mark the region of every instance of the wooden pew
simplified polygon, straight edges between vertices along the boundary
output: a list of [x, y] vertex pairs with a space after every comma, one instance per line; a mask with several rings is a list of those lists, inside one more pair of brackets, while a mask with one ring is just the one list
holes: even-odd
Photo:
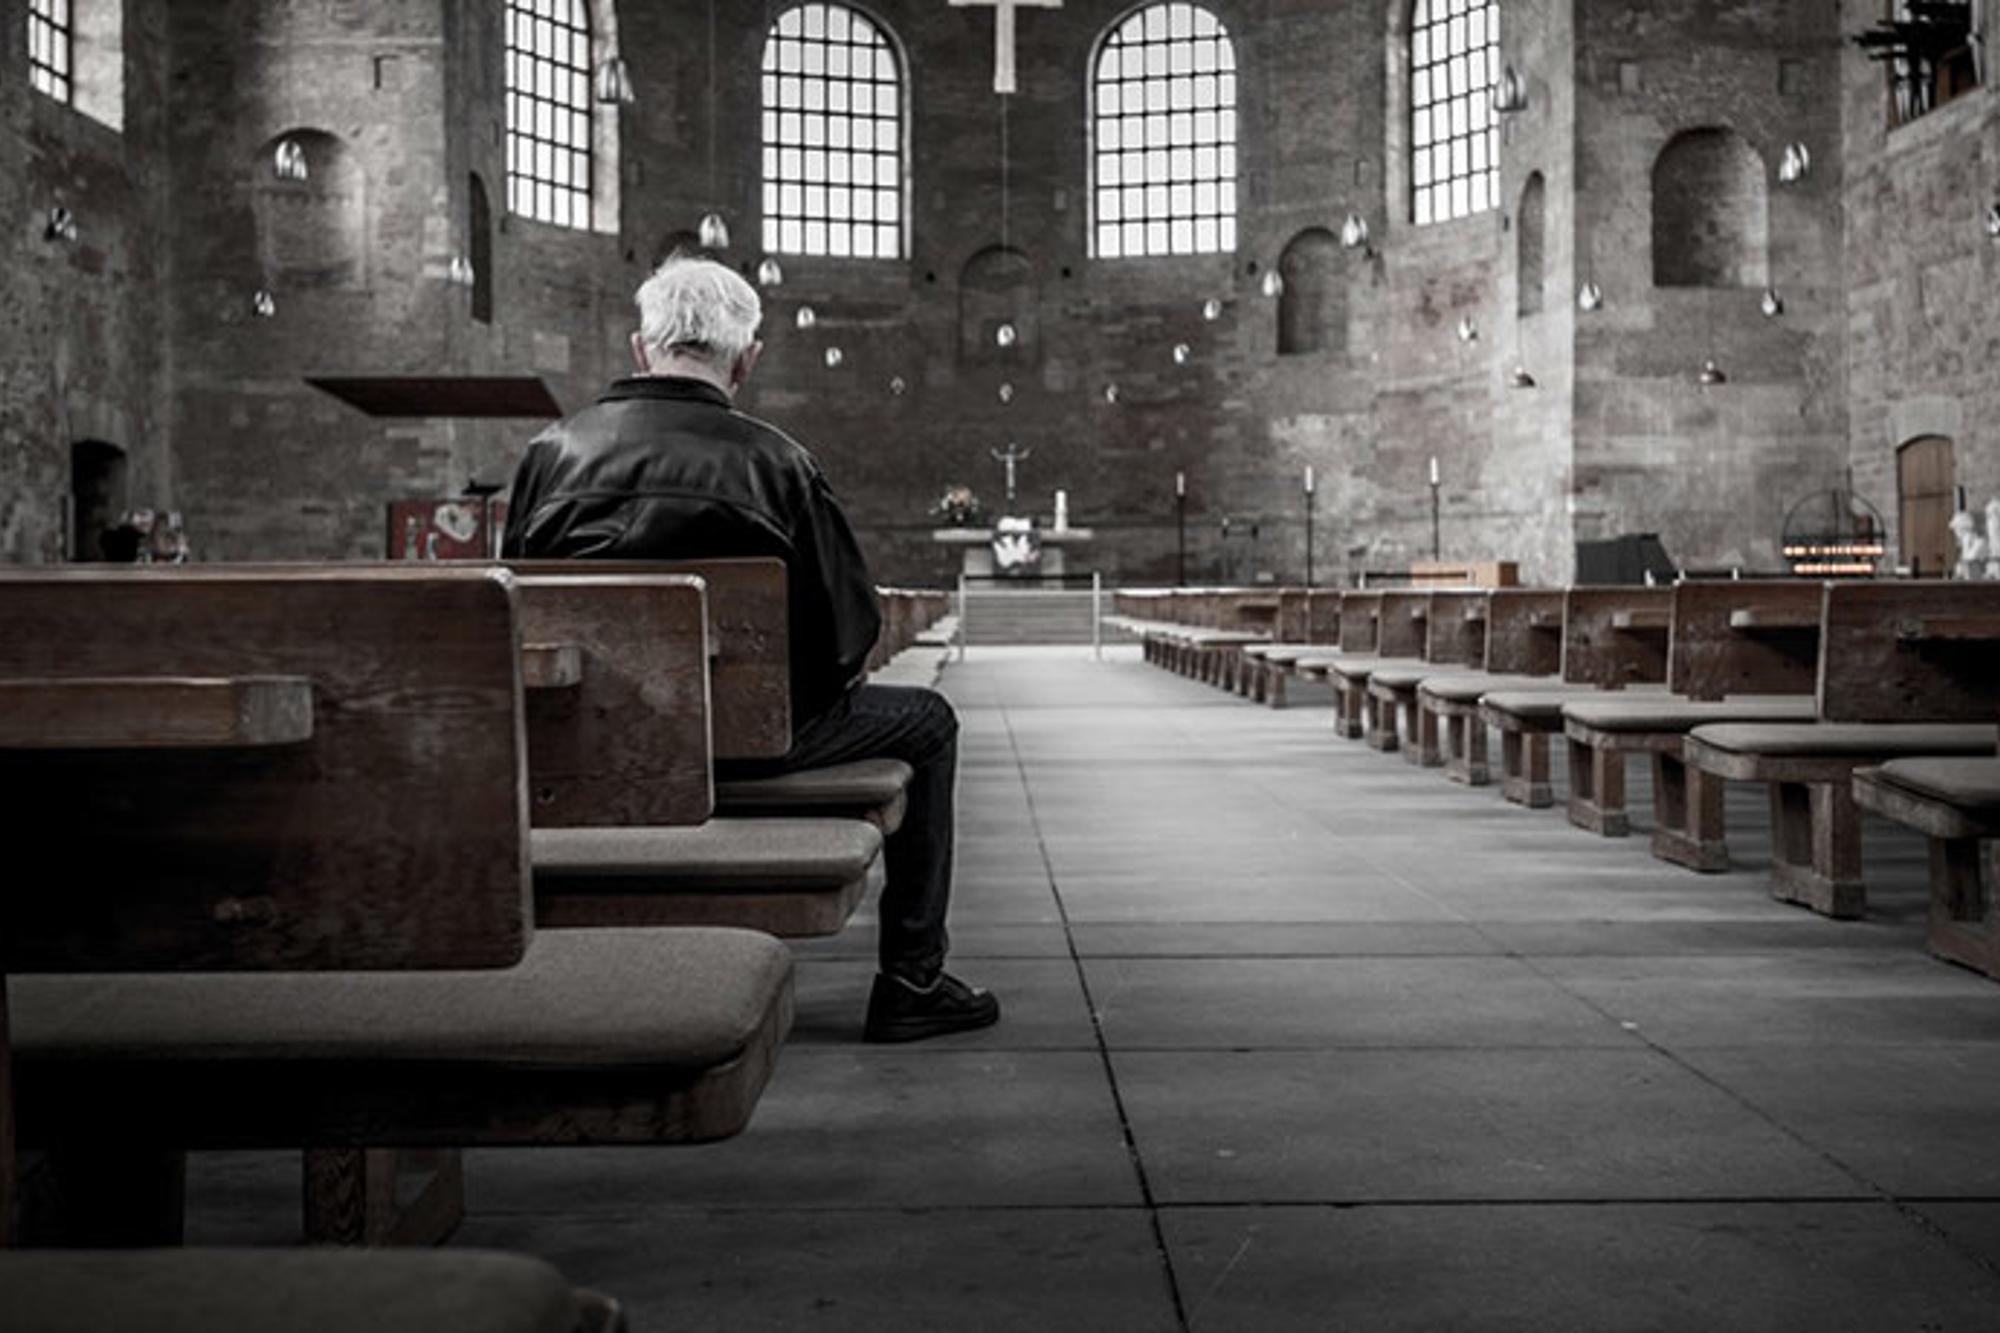
[[1384, 748], [1399, 748], [1406, 762], [1436, 768], [1444, 762], [1436, 730], [1426, 731], [1418, 697], [1421, 684], [1429, 677], [1480, 666], [1484, 662], [1489, 604], [1488, 594], [1478, 588], [1432, 592], [1427, 609], [1425, 645], [1421, 664], [1379, 664], [1370, 674], [1368, 686], [1372, 709], [1385, 732], [1396, 733], [1400, 724], [1400, 742]]
[[[1822, 716], [1829, 722], [1863, 722], [1887, 716], [1913, 723], [2000, 722], [2000, 585], [1927, 583], [1891, 586], [1837, 585], [1829, 590], [1824, 612], [1825, 654], [1818, 695]], [[1996, 864], [1993, 839], [2000, 836], [2000, 759], [1898, 760], [1854, 775], [1854, 796], [1860, 805], [1917, 829], [1930, 839], [1931, 892], [1928, 946], [1934, 955], [2000, 980], [2000, 864]]]
[[1475, 787], [1490, 783], [1487, 728], [1479, 712], [1482, 697], [1496, 690], [1528, 690], [1561, 685], [1562, 639], [1564, 594], [1559, 591], [1506, 588], [1492, 590], [1487, 599], [1483, 671], [1427, 677], [1419, 687], [1419, 743], [1437, 751], [1448, 779]]
[[1684, 762], [1684, 739], [1697, 726], [1713, 723], [1782, 723], [1811, 721], [1815, 712], [1811, 696], [1817, 636], [1797, 628], [1800, 621], [1816, 622], [1821, 587], [1811, 582], [1685, 582], [1673, 589], [1669, 620], [1668, 698], [1572, 701], [1564, 710], [1572, 776], [1569, 812], [1571, 823], [1606, 836], [1623, 836], [1630, 831], [1624, 796], [1626, 755], [1647, 754], [1652, 767], [1655, 816], [1652, 850], [1660, 858], [1706, 872], [1728, 869], [1722, 783]]
[[[14, 715], [0, 759], [0, 789], [17, 815], [17, 863], [64, 866], [61, 892], [0, 895], [0, 966], [17, 973], [10, 990], [19, 1138], [157, 1205], [150, 1217], [99, 1219], [113, 1239], [176, 1237], [181, 1153], [190, 1148], [306, 1147], [307, 1234], [318, 1240], [434, 1239], [456, 1220], [456, 1151], [407, 1213], [398, 1211], [377, 1149], [499, 1144], [700, 1142], [738, 1133], [768, 1078], [791, 1015], [790, 957], [777, 941], [745, 931], [533, 933], [529, 893], [526, 747], [517, 584], [492, 568], [159, 569], [0, 573], [0, 681], [15, 692], [92, 690], [153, 701], [114, 710], [133, 730], [78, 738], [60, 715], [45, 736]], [[312, 731], [269, 734], [255, 717], [237, 734], [190, 743], [156, 722], [162, 683], [270, 678], [307, 682]]]
[[[1482, 721], [1502, 734], [1502, 796], [1510, 802], [1538, 809], [1552, 804], [1550, 738], [1563, 732], [1563, 706], [1572, 699], [1592, 697], [1596, 692], [1663, 685], [1667, 668], [1667, 632], [1672, 592], [1664, 588], [1591, 587], [1571, 589], [1564, 595], [1562, 677], [1567, 689], [1530, 688], [1489, 691], [1480, 702]], [[1591, 783], [1595, 774], [1570, 774], [1571, 783]]]
[[1337, 698], [1337, 733], [1348, 738], [1363, 738], [1373, 749], [1394, 750], [1398, 742], [1393, 724], [1384, 727], [1382, 714], [1367, 690], [1373, 670], [1388, 664], [1420, 665], [1428, 636], [1428, 620], [1432, 594], [1428, 591], [1399, 590], [1382, 592], [1376, 611], [1378, 625], [1373, 654], [1342, 654], [1330, 663], [1329, 679], [1335, 687]]
[[[1336, 664], [1350, 657], [1376, 657], [1381, 638], [1383, 593], [1378, 592], [1349, 592], [1342, 595], [1338, 645], [1325, 652], [1303, 652], [1294, 661], [1292, 670], [1303, 679], [1333, 683]], [[1351, 718], [1343, 706], [1343, 700], [1337, 689], [1334, 722], [1336, 734], [1347, 739], [1359, 739], [1362, 733], [1358, 710]]]

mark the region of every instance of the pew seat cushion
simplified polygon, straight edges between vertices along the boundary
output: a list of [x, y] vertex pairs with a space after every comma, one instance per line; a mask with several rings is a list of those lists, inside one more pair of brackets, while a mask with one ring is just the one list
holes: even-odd
[[1725, 723], [1704, 725], [1691, 734], [1710, 749], [1736, 754], [1787, 757], [1886, 760], [1907, 756], [1991, 756], [1996, 750], [1996, 727], [1966, 724]]
[[1918, 758], [1893, 760], [1875, 771], [1877, 780], [1921, 798], [1951, 806], [1987, 827], [2000, 826], [2000, 758]]
[[1404, 658], [1383, 658], [1376, 655], [1342, 655], [1331, 664], [1331, 671], [1347, 681], [1366, 684], [1382, 671], [1413, 670], [1420, 672], [1435, 671], [1435, 667], [1416, 659]]
[[1444, 702], [1456, 704], [1474, 704], [1489, 695], [1498, 692], [1522, 692], [1573, 689], [1554, 677], [1538, 677], [1504, 674], [1475, 673], [1426, 676], [1420, 685], [1420, 692]]
[[663, 891], [724, 888], [747, 893], [837, 886], [863, 879], [881, 851], [882, 835], [876, 827], [859, 819], [717, 819], [696, 827], [654, 828], [534, 829], [530, 838], [537, 890], [581, 882], [636, 879]]
[[1436, 664], [1398, 661], [1383, 663], [1374, 669], [1370, 677], [1371, 686], [1377, 686], [1390, 691], [1413, 690], [1440, 669]]
[[737, 817], [779, 816], [803, 814], [871, 818], [888, 834], [900, 824], [906, 789], [914, 774], [909, 764], [893, 759], [869, 759], [764, 778], [718, 781], [716, 787], [716, 807], [718, 815]]
[[443, 1328], [473, 1333], [573, 1333], [577, 1322], [576, 1295], [562, 1277], [541, 1259], [480, 1251], [314, 1250], [0, 1251], [0, 1304], [10, 1333], [391, 1333], [432, 1333]]
[[1668, 697], [1575, 700], [1563, 705], [1563, 715], [1569, 724], [1602, 733], [1684, 733], [1704, 724], [1731, 722], [1812, 722], [1817, 716], [1816, 701], [1808, 696], [1776, 696], [1707, 702]]
[[10, 979], [20, 1141], [33, 1147], [65, 1136], [139, 1138], [184, 1148], [702, 1141], [739, 1133], [764, 1085], [792, 1016], [792, 964], [788, 948], [770, 936], [742, 929], [544, 931], [536, 934], [522, 963], [510, 969], [455, 971], [16, 976]]

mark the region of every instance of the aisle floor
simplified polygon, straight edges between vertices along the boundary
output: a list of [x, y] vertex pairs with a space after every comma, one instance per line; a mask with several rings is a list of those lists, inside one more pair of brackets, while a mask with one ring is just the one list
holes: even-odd
[[[1324, 705], [1269, 711], [1142, 664], [1133, 650], [981, 649], [944, 678], [964, 720], [954, 971], [1000, 992], [1006, 1017], [993, 1031], [896, 1049], [859, 1044], [875, 934], [871, 918], [800, 950], [798, 1023], [749, 1132], [728, 1144], [692, 1149], [557, 1149], [468, 1153], [468, 1220], [455, 1244], [535, 1252], [628, 1303], [635, 1333], [762, 1329], [1123, 1330], [1991, 1330], [2000, 1324], [2000, 990], [1923, 952], [1924, 844], [1886, 824], [1869, 824], [1870, 921], [1834, 924], [1769, 899], [1760, 870], [1769, 828], [1757, 790], [1731, 793], [1733, 872], [1699, 877], [1647, 855], [1644, 781], [1634, 767], [1635, 838], [1604, 840], [1333, 736]], [[281, 1242], [296, 1234], [296, 1156], [201, 1155], [191, 1178], [191, 1240]]]

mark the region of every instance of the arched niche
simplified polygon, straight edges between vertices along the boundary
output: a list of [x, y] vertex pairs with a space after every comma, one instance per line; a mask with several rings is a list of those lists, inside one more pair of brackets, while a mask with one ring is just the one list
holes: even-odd
[[[1038, 307], [1036, 275], [1032, 262], [1022, 251], [994, 245], [972, 256], [961, 271], [959, 289], [960, 311], [959, 324], [961, 357], [968, 359], [1030, 358], [1038, 342]], [[1012, 324], [1017, 336], [1011, 349], [998, 346], [999, 328]]]
[[[286, 289], [358, 287], [366, 282], [366, 176], [358, 154], [338, 135], [301, 127], [271, 138], [260, 148], [253, 169], [253, 199], [258, 255], [264, 275]], [[281, 179], [273, 168], [278, 145], [288, 139], [300, 145], [306, 157], [307, 179]]]
[[[1917, 577], [1944, 577], [1956, 564], [1958, 545], [1950, 529], [1950, 521], [1957, 508], [1957, 475], [1954, 440], [1943, 435], [1927, 435], [1908, 440], [1897, 451], [1899, 527], [1899, 549], [1901, 560]], [[1978, 529], [1984, 530], [1983, 516]]]
[[1299, 232], [1280, 254], [1279, 269], [1284, 285], [1278, 304], [1278, 351], [1280, 355], [1346, 352], [1346, 285], [1339, 240], [1330, 230], [1315, 227]]
[[126, 452], [116, 445], [96, 440], [84, 440], [72, 444], [70, 493], [72, 498], [70, 560], [80, 563], [104, 562], [111, 557], [100, 544], [103, 536], [128, 509], [128, 460]]
[[1755, 148], [1734, 130], [1712, 126], [1678, 133], [1664, 148], [1653, 166], [1653, 250], [1656, 287], [1735, 288], [1768, 285], [1769, 207], [1765, 163]]
[[1517, 315], [1524, 317], [1540, 313], [1545, 305], [1546, 265], [1546, 182], [1541, 172], [1537, 171], [1530, 174], [1523, 189], [1516, 218], [1517, 267]]
[[477, 173], [470, 173], [468, 185], [468, 234], [469, 258], [473, 268], [473, 284], [471, 296], [471, 315], [476, 322], [491, 324], [494, 317], [493, 219], [490, 198], [483, 178]]

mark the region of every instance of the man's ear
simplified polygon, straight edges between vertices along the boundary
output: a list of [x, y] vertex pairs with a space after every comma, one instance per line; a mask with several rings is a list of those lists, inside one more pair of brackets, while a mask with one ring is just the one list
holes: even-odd
[[631, 337], [631, 345], [635, 363], [638, 371], [641, 375], [650, 374], [652, 369], [648, 349], [643, 334], [636, 331]]
[[739, 390], [747, 383], [760, 359], [764, 344], [760, 341], [752, 343], [738, 359], [731, 373], [732, 390]]

